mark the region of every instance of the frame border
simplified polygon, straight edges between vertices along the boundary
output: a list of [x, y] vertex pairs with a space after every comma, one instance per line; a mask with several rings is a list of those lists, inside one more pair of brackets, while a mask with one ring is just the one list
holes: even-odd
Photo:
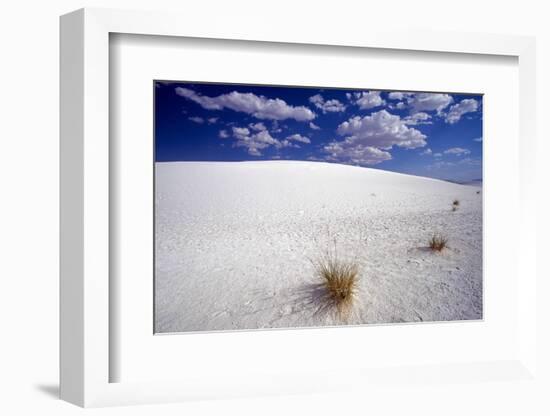
[[[313, 376], [274, 377], [267, 381], [255, 380], [229, 388], [235, 381], [227, 374], [214, 381], [194, 380], [154, 383], [109, 383], [109, 376], [109, 197], [109, 33], [115, 33], [252, 41], [437, 52], [517, 56], [519, 64], [519, 124], [520, 202], [519, 247], [526, 247], [536, 241], [536, 149], [536, 45], [534, 37], [471, 33], [439, 32], [390, 28], [386, 31], [348, 27], [338, 33], [327, 34], [322, 27], [309, 27], [307, 31], [290, 27], [283, 32], [267, 22], [258, 27], [248, 28], [246, 33], [237, 33], [229, 22], [205, 26], [198, 20], [171, 13], [87, 8], [60, 17], [60, 338], [60, 398], [82, 407], [168, 402], [213, 398], [212, 391], [224, 390], [224, 397], [281, 394], [280, 383], [285, 382], [284, 392], [302, 393], [341, 390], [347, 386], [332, 375], [324, 382]], [[503, 366], [519, 378], [533, 378], [536, 373], [536, 250], [519, 250], [518, 269], [527, 284], [518, 291], [519, 335], [520, 342], [518, 360], [495, 363], [474, 364], [476, 370], [501, 373]], [[465, 368], [473, 364], [445, 365], [449, 377], [464, 376]], [[367, 383], [380, 379], [378, 374], [360, 374], [361, 380]]]

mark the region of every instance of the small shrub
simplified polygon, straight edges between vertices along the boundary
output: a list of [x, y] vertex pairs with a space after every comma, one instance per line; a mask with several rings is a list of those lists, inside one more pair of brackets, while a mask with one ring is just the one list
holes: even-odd
[[429, 246], [431, 250], [440, 252], [445, 248], [446, 248], [448, 243], [448, 239], [440, 234], [434, 234], [429, 241]]
[[476, 191], [476, 194], [480, 194], [480, 191]]
[[353, 262], [347, 262], [339, 260], [336, 255], [328, 254], [316, 263], [316, 273], [323, 281], [327, 291], [329, 301], [336, 307], [341, 316], [346, 317], [354, 303], [356, 296], [359, 277], [359, 267]]
[[458, 210], [458, 207], [457, 206], [453, 206], [452, 209], [453, 213], [454, 212]]
[[453, 206], [458, 207], [460, 205], [460, 201], [457, 199], [455, 199], [452, 204]]

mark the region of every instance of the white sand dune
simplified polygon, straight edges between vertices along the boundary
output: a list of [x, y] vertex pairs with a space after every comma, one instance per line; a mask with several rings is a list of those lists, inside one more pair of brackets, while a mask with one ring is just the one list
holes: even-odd
[[[482, 319], [482, 201], [481, 188], [373, 169], [315, 162], [289, 161], [258, 162], [173, 162], [156, 164], [156, 219], [155, 320], [156, 332], [170, 332], [316, 326], [327, 325]], [[323, 288], [312, 263], [335, 244], [340, 259], [356, 261], [360, 268], [360, 289], [353, 314], [345, 322], [329, 308], [323, 308]], [[427, 249], [427, 242], [434, 232], [443, 232], [449, 239], [449, 248], [440, 253], [434, 253]], [[459, 210], [452, 212], [451, 206], [454, 199], [460, 200]]]

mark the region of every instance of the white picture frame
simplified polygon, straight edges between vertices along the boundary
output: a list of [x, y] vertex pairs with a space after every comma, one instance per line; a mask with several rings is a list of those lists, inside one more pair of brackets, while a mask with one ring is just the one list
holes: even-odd
[[[352, 384], [356, 387], [411, 379], [407, 369], [384, 368], [363, 372], [359, 362], [357, 370], [333, 369], [331, 375], [320, 380], [319, 374], [311, 372], [285, 373], [246, 380], [238, 379], [235, 374], [224, 373], [212, 378], [182, 377], [179, 381], [111, 382], [110, 364], [118, 359], [110, 348], [110, 340], [117, 329], [110, 326], [110, 311], [114, 308], [109, 277], [113, 264], [109, 249], [111, 219], [110, 214], [110, 172], [113, 168], [109, 153], [109, 36], [113, 33], [280, 43], [310, 45], [331, 45], [335, 47], [374, 48], [460, 54], [504, 55], [517, 58], [519, 63], [519, 199], [518, 237], [514, 247], [518, 260], [517, 272], [522, 275], [517, 294], [517, 353], [505, 360], [468, 363], [445, 363], [420, 369], [416, 377], [432, 379], [434, 372], [446, 380], [481, 381], [475, 374], [484, 373], [519, 381], [536, 376], [536, 272], [533, 245], [535, 240], [534, 193], [535, 152], [532, 145], [535, 141], [535, 42], [533, 38], [515, 36], [461, 33], [432, 33], [416, 31], [386, 31], [375, 28], [328, 33], [321, 28], [303, 31], [299, 28], [289, 28], [283, 32], [268, 23], [245, 34], [235, 33], [230, 23], [207, 27], [192, 19], [185, 19], [175, 14], [97, 9], [83, 9], [61, 17], [61, 329], [60, 350], [61, 398], [83, 407], [182, 401], [200, 398], [237, 397], [286, 393], [299, 393], [341, 390]], [[276, 336], [285, 337], [280, 331]]]

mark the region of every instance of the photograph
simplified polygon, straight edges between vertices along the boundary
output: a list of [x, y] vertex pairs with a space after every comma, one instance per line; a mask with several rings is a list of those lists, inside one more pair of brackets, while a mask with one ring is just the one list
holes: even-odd
[[244, 330], [334, 327], [340, 326], [483, 320], [483, 94], [471, 92], [417, 91], [309, 86], [239, 84], [175, 80], [153, 80], [154, 105], [154, 333], [159, 334]]

